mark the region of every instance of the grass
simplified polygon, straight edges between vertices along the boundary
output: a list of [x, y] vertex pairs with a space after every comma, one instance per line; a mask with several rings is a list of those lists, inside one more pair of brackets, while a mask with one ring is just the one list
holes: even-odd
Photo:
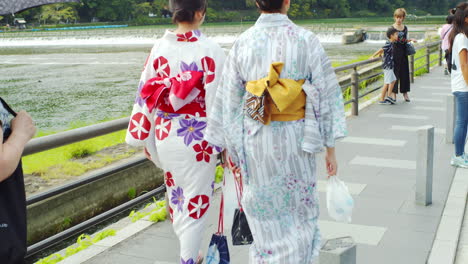
[[65, 255], [63, 255], [56, 253], [49, 256], [45, 258], [41, 259], [34, 264], [54, 264], [59, 262], [66, 258], [71, 256], [85, 249], [109, 236], [115, 236], [116, 231], [112, 229], [108, 229], [95, 235], [93, 238], [88, 235], [83, 234], [78, 237], [77, 242], [77, 246], [75, 247], [71, 246], [65, 249]]
[[[97, 154], [96, 158], [86, 163], [81, 162], [77, 159], [92, 155], [99, 151], [109, 147], [124, 143], [125, 141], [126, 129], [109, 134], [90, 139], [34, 154], [23, 157], [23, 169], [25, 174], [31, 174], [40, 176], [46, 180], [62, 178], [68, 176], [78, 176], [90, 170], [100, 168], [115, 161], [131, 156], [136, 151], [129, 151], [116, 155], [109, 155]], [[73, 123], [70, 129], [86, 126], [88, 124], [81, 122]], [[56, 133], [49, 131], [40, 131], [36, 137], [40, 137]]]

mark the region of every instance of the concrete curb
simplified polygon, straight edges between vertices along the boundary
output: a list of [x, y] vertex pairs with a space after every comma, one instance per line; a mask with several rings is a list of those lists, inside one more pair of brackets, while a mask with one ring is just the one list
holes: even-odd
[[466, 169], [458, 168], [451, 185], [447, 200], [431, 251], [427, 263], [430, 264], [453, 264], [455, 261], [458, 244], [459, 239], [466, 207], [468, 191], [468, 170]]

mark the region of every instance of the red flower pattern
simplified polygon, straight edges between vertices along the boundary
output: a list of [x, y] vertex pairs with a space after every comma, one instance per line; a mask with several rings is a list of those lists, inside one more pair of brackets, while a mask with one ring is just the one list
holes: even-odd
[[194, 42], [198, 41], [198, 38], [195, 36], [194, 35], [192, 31], [190, 31], [184, 34], [177, 34], [178, 39], [177, 40], [177, 41], [182, 42]]
[[205, 162], [209, 163], [210, 161], [210, 155], [213, 154], [213, 147], [208, 145], [208, 143], [207, 141], [203, 141], [201, 144], [197, 144], [193, 146], [193, 149], [198, 153], [196, 156], [197, 161], [200, 162], [204, 160]]
[[161, 141], [167, 138], [170, 132], [171, 128], [171, 120], [162, 118], [161, 117], [157, 117], [155, 126], [156, 138]]
[[215, 62], [212, 58], [208, 57], [204, 57], [201, 61], [202, 66], [205, 76], [204, 74], [205, 80], [205, 84], [208, 84], [212, 82], [215, 78], [215, 74], [216, 66]]
[[189, 216], [195, 219], [200, 219], [205, 214], [209, 207], [210, 206], [209, 201], [209, 197], [205, 195], [198, 195], [191, 199], [190, 200], [188, 204]]
[[155, 69], [156, 73], [156, 77], [161, 77], [165, 78], [170, 76], [171, 69], [168, 61], [165, 57], [161, 56], [157, 58], [156, 58], [153, 63], [153, 68]]
[[165, 182], [167, 187], [171, 187], [175, 186], [175, 184], [172, 174], [170, 172], [166, 172], [165, 175]]
[[140, 140], [145, 140], [149, 135], [150, 130], [151, 128], [151, 124], [147, 116], [140, 112], [139, 112], [132, 116], [129, 126], [129, 131], [134, 138]]

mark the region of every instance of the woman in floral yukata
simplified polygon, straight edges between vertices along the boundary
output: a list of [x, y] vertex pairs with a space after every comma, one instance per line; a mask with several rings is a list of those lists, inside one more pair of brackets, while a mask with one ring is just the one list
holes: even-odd
[[319, 208], [315, 154], [326, 148], [325, 160], [328, 176], [336, 176], [337, 162], [335, 156], [335, 141], [345, 136], [346, 128], [342, 93], [330, 61], [316, 35], [294, 24], [286, 15], [292, 0], [255, 0], [262, 13], [254, 26], [242, 34], [234, 44], [228, 56], [208, 124], [205, 139], [215, 145], [224, 147], [243, 176], [244, 190], [242, 204], [254, 239], [249, 256], [250, 263], [287, 264], [314, 264], [320, 248], [320, 234], [318, 226]]
[[206, 0], [170, 0], [173, 11], [173, 20], [178, 26], [174, 32], [168, 30], [161, 39], [157, 40], [148, 58], [142, 74], [136, 99], [126, 137], [127, 143], [134, 146], [144, 146], [146, 155], [159, 167], [164, 170], [168, 196], [169, 208], [174, 230], [180, 241], [180, 264], [202, 262], [199, 252], [213, 193], [216, 162], [219, 149], [203, 140], [207, 121], [207, 115], [212, 105], [225, 58], [224, 51], [215, 43], [202, 34], [198, 29], [203, 22], [206, 11]]

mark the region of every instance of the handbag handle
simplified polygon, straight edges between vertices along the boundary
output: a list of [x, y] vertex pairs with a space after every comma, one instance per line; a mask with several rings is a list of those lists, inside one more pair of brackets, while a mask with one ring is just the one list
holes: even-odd
[[8, 112], [15, 117], [17, 116], [17, 113], [14, 111], [12, 109], [4, 100], [4, 99], [0, 97], [0, 100], [3, 105]]
[[[238, 204], [240, 211], [244, 211], [243, 210], [241, 202], [243, 195], [243, 186], [242, 175], [241, 173], [237, 173], [233, 170], [232, 172], [234, 176], [234, 179], [236, 187], [236, 193], [238, 201]], [[230, 157], [229, 158], [229, 162], [232, 168], [233, 167], [235, 166]]]
[[222, 235], [224, 231], [224, 193], [225, 179], [223, 176], [223, 185], [221, 197], [220, 210], [218, 222], [218, 233], [216, 234]]

